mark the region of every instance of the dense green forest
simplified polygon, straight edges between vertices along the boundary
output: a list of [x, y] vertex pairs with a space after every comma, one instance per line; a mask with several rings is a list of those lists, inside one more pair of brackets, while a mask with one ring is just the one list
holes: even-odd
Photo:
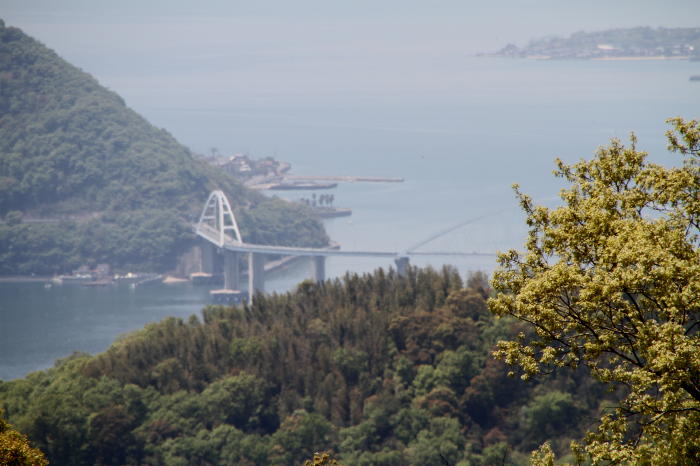
[[[0, 19], [0, 217], [4, 220], [0, 227], [0, 274], [50, 273], [70, 270], [84, 263], [108, 262], [120, 269], [162, 270], [172, 267], [177, 254], [185, 250], [193, 239], [190, 226], [212, 189], [223, 189], [241, 214], [241, 226], [247, 241], [314, 246], [327, 244], [328, 239], [320, 225], [305, 207], [269, 199], [248, 190], [226, 175], [197, 160], [165, 130], [156, 128], [126, 106], [121, 97], [101, 86], [92, 76], [69, 64], [52, 51], [14, 27], [6, 27]], [[293, 219], [294, 229], [284, 228]]]
[[0, 404], [10, 421], [47, 455], [52, 464], [247, 465], [300, 464], [316, 451], [330, 451], [346, 465], [478, 465], [526, 463], [530, 451], [549, 439], [557, 451], [566, 455], [568, 441], [590, 428], [609, 395], [583, 371], [554, 374], [536, 382], [508, 376], [508, 368], [490, 356], [496, 341], [528, 331], [516, 320], [494, 318], [485, 305], [489, 290], [484, 274], [474, 274], [464, 284], [455, 269], [410, 269], [406, 277], [380, 270], [370, 275], [351, 275], [322, 283], [303, 282], [293, 293], [257, 297], [251, 307], [209, 307], [187, 321], [173, 318], [152, 324], [115, 342], [106, 352], [95, 356], [79, 354], [58, 362], [54, 368], [0, 384]]

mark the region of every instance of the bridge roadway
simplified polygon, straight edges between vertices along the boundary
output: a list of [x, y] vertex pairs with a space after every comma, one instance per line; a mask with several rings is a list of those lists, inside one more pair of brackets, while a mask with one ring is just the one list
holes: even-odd
[[[406, 256], [494, 256], [497, 254], [489, 253], [482, 253], [474, 252], [470, 253], [438, 251], [434, 252], [406, 251], [402, 252], [394, 251], [352, 251], [329, 248], [316, 248], [294, 247], [264, 245], [239, 242], [236, 242], [226, 237], [222, 248], [231, 251], [273, 255], [298, 256], [321, 256], [326, 257], [330, 256], [383, 257], [394, 258]], [[195, 232], [201, 237], [212, 243], [218, 243], [217, 238], [218, 232], [206, 225], [200, 225], [198, 229], [195, 224]], [[211, 230], [211, 235], [207, 230]]]

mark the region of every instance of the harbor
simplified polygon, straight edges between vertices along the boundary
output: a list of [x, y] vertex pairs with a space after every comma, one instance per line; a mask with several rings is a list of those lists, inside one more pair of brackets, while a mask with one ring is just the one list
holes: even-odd
[[405, 180], [401, 177], [363, 176], [347, 175], [299, 175], [290, 173], [292, 167], [290, 163], [277, 160], [272, 157], [254, 158], [247, 154], [238, 153], [227, 157], [213, 154], [209, 156], [200, 154], [199, 157], [206, 162], [229, 174], [251, 189], [258, 190], [324, 190], [336, 188], [338, 183], [354, 183], [359, 182], [382, 183], [399, 183]]
[[252, 189], [259, 190], [316, 190], [333, 189], [337, 187], [339, 182], [352, 183], [362, 182], [377, 183], [399, 183], [404, 182], [404, 178], [398, 177], [351, 176], [347, 175], [340, 176], [334, 175], [286, 175], [280, 176], [276, 175], [271, 177], [261, 178], [256, 178], [250, 182], [246, 182], [246, 186]]

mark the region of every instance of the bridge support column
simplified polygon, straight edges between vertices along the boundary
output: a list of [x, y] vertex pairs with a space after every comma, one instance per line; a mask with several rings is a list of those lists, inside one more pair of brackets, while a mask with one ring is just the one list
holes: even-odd
[[325, 279], [325, 264], [326, 256], [313, 256], [314, 275], [313, 277], [316, 282], [323, 282]]
[[250, 252], [248, 258], [248, 286], [249, 298], [252, 302], [252, 298], [257, 291], [264, 292], [264, 255]]
[[399, 256], [394, 261], [396, 265], [397, 272], [399, 276], [404, 277], [407, 275], [408, 269], [410, 264], [408, 256]]
[[215, 251], [215, 246], [207, 241], [200, 241], [201, 261], [201, 266], [200, 271], [205, 274], [214, 275]]
[[226, 250], [224, 252], [224, 289], [231, 290], [240, 290], [240, 275], [239, 256], [239, 252]]

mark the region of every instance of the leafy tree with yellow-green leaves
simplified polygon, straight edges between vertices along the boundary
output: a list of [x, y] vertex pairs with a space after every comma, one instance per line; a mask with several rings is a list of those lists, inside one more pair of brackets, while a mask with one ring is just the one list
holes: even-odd
[[0, 408], [0, 464], [12, 466], [41, 466], [48, 465], [48, 462], [41, 451], [30, 446], [27, 437], [19, 432], [13, 429], [12, 426], [3, 419], [3, 412]]
[[333, 466], [341, 466], [343, 465], [333, 458], [327, 453], [315, 453], [312, 460], [307, 460], [304, 462], [304, 466], [326, 466], [324, 465]]
[[[529, 329], [510, 341], [500, 341], [495, 355], [507, 363], [518, 366], [524, 380], [563, 367], [588, 367], [594, 377], [608, 384], [621, 398], [617, 406], [602, 406], [598, 429], [587, 434], [583, 444], [571, 444], [580, 461], [587, 457], [595, 463], [700, 464], [700, 121], [670, 118], [673, 130], [667, 132], [670, 151], [682, 154], [682, 164], [668, 168], [648, 162], [646, 153], [639, 151], [633, 134], [627, 147], [617, 140], [599, 149], [594, 159], [569, 165], [558, 160], [556, 173], [570, 184], [561, 191], [562, 206], [552, 209], [535, 205], [532, 199], [515, 188], [530, 227], [524, 254], [511, 250], [498, 258], [501, 266], [494, 276], [493, 285], [500, 293], [488, 303], [493, 312], [501, 316], [512, 316], [529, 324]], [[547, 444], [532, 458], [535, 463], [549, 464], [553, 459], [551, 447]]]

